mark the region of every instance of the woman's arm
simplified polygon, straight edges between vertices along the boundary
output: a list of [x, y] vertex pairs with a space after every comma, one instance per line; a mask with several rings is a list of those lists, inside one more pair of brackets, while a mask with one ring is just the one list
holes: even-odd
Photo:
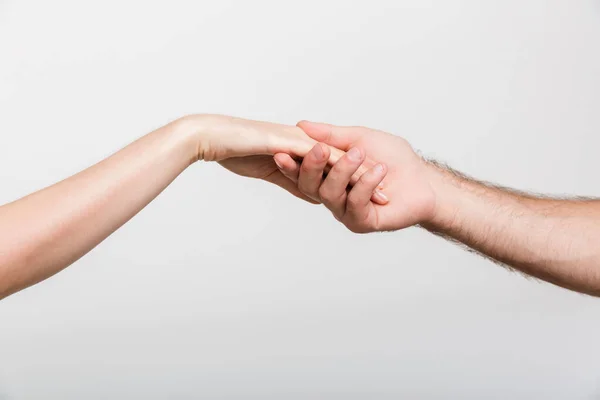
[[236, 158], [236, 168], [244, 168], [244, 173], [253, 168], [252, 159], [244, 166], [244, 156], [284, 152], [301, 157], [309, 151], [314, 142], [297, 127], [212, 115], [196, 115], [182, 118], [146, 135], [103, 161], [63, 181], [18, 200], [0, 207], [0, 299], [54, 275], [84, 255], [140, 211], [174, 180], [183, 170], [200, 159], [215, 161]]
[[178, 120], [141, 138], [105, 160], [63, 181], [18, 200], [0, 207], [0, 299], [52, 276], [84, 255], [137, 213], [161, 192], [176, 177], [197, 159], [196, 136]]

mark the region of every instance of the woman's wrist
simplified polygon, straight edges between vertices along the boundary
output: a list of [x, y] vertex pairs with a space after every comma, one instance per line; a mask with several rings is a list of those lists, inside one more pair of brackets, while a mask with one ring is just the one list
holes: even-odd
[[250, 149], [261, 132], [252, 128], [252, 121], [215, 114], [193, 114], [181, 118], [173, 122], [179, 135], [190, 147], [193, 152], [193, 161], [219, 161], [225, 158], [247, 155], [247, 153], [255, 154]]
[[204, 159], [205, 149], [207, 141], [207, 135], [210, 130], [211, 118], [206, 115], [198, 114], [196, 115], [188, 115], [180, 118], [172, 122], [166, 126], [168, 132], [175, 137], [178, 142], [185, 148], [189, 159], [190, 165], [196, 162]]
[[[284, 152], [297, 156], [303, 156], [310, 151], [316, 142], [305, 134], [299, 127], [251, 120], [215, 114], [197, 114], [185, 116], [173, 122], [174, 128], [178, 133], [190, 146], [193, 156], [193, 160], [218, 161], [229, 158], [256, 155], [273, 155], [277, 153]], [[344, 153], [336, 150], [338, 159]]]

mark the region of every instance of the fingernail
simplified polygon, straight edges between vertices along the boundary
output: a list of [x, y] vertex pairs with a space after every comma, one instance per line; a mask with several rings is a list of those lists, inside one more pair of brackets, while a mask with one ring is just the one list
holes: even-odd
[[376, 197], [380, 200], [384, 202], [388, 202], [389, 200], [386, 195], [382, 192], [378, 190], [377, 189], [374, 193], [375, 197]]
[[361, 159], [361, 153], [359, 149], [355, 147], [351, 149], [350, 149], [347, 154], [348, 158], [352, 161], [360, 161]]
[[274, 158], [274, 161], [277, 166], [279, 169], [283, 169], [282, 165], [278, 162], [276, 158]]
[[321, 160], [323, 158], [324, 154], [321, 144], [318, 144], [313, 147], [313, 154], [317, 160]]
[[374, 171], [379, 175], [383, 173], [384, 171], [384, 166], [380, 163], [374, 167]]

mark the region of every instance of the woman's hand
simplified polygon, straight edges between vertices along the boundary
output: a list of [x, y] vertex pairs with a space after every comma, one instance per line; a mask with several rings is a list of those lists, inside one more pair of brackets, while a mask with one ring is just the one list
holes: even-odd
[[[196, 139], [197, 153], [197, 160], [217, 161], [226, 168], [239, 175], [260, 179], [273, 183], [287, 190], [298, 197], [310, 202], [316, 202], [300, 192], [294, 184], [284, 177], [271, 156], [278, 153], [284, 153], [296, 159], [302, 158], [307, 155], [317, 142], [298, 127], [219, 115], [200, 114], [185, 117], [178, 121], [186, 130], [194, 132]], [[327, 156], [327, 164], [333, 165], [344, 155], [344, 151], [330, 146]], [[375, 164], [369, 160], [365, 161], [352, 177], [351, 184], [355, 183], [366, 170]], [[374, 196], [374, 201], [380, 204], [385, 204], [385, 200]]]
[[316, 142], [306, 134], [298, 127], [239, 118], [219, 115], [200, 114], [185, 117], [178, 121], [186, 125], [195, 132], [197, 139], [197, 152], [198, 160], [211, 161], [221, 161], [228, 158], [255, 155], [273, 155], [279, 152], [283, 152], [296, 157], [302, 157], [309, 151]]
[[[287, 189], [298, 196], [303, 197], [293, 183], [285, 178], [277, 169], [271, 155], [279, 153], [295, 157], [304, 157], [316, 142], [296, 127], [211, 115], [198, 115], [181, 118], [142, 137], [104, 160], [69, 178], [11, 203], [0, 206], [0, 299], [53, 275], [84, 255], [146, 206], [184, 170], [197, 160], [216, 160], [237, 174], [264, 179]], [[331, 163], [335, 162], [344, 153], [340, 150], [332, 149]]]
[[302, 193], [298, 188], [296, 183], [284, 176], [275, 163], [272, 156], [260, 155], [254, 156], [236, 157], [226, 159], [218, 162], [224, 167], [234, 173], [246, 177], [260, 179], [279, 186], [295, 196], [301, 199], [314, 204], [320, 203]]

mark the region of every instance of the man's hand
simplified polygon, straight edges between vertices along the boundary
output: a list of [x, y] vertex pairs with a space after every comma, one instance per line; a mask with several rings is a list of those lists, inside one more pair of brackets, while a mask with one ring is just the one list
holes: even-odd
[[[418, 224], [431, 231], [459, 242], [501, 263], [560, 286], [600, 297], [600, 253], [598, 242], [600, 235], [600, 199], [576, 199], [568, 200], [539, 197], [476, 180], [442, 165], [421, 159], [404, 139], [382, 132], [358, 127], [342, 127], [305, 122], [297, 124], [314, 140], [348, 151], [324, 178], [324, 168], [328, 155], [328, 148], [319, 142], [299, 165], [287, 154], [276, 154], [274, 158], [282, 173], [296, 183], [299, 190], [307, 196], [324, 203], [342, 223], [355, 233], [398, 229]], [[352, 188], [348, 190], [349, 178], [366, 155], [379, 163], [368, 170]], [[390, 200], [386, 205], [373, 204], [368, 197], [378, 189]], [[383, 179], [382, 188], [376, 189]]]
[[[300, 164], [287, 154], [280, 153], [273, 156], [282, 173], [297, 184], [299, 191], [316, 201], [320, 201], [343, 223], [353, 232], [362, 233], [375, 231], [394, 230], [429, 221], [433, 218], [435, 206], [435, 196], [427, 178], [427, 165], [413, 150], [409, 144], [402, 138], [383, 132], [360, 127], [342, 127], [325, 124], [302, 121], [298, 125], [307, 135], [318, 142]], [[329, 148], [321, 142], [348, 152], [331, 169], [324, 177], [324, 173], [329, 155]], [[348, 189], [351, 177], [365, 160], [365, 155], [376, 162], [360, 179], [349, 191]], [[374, 200], [379, 200], [377, 205], [371, 201], [372, 195]]]

